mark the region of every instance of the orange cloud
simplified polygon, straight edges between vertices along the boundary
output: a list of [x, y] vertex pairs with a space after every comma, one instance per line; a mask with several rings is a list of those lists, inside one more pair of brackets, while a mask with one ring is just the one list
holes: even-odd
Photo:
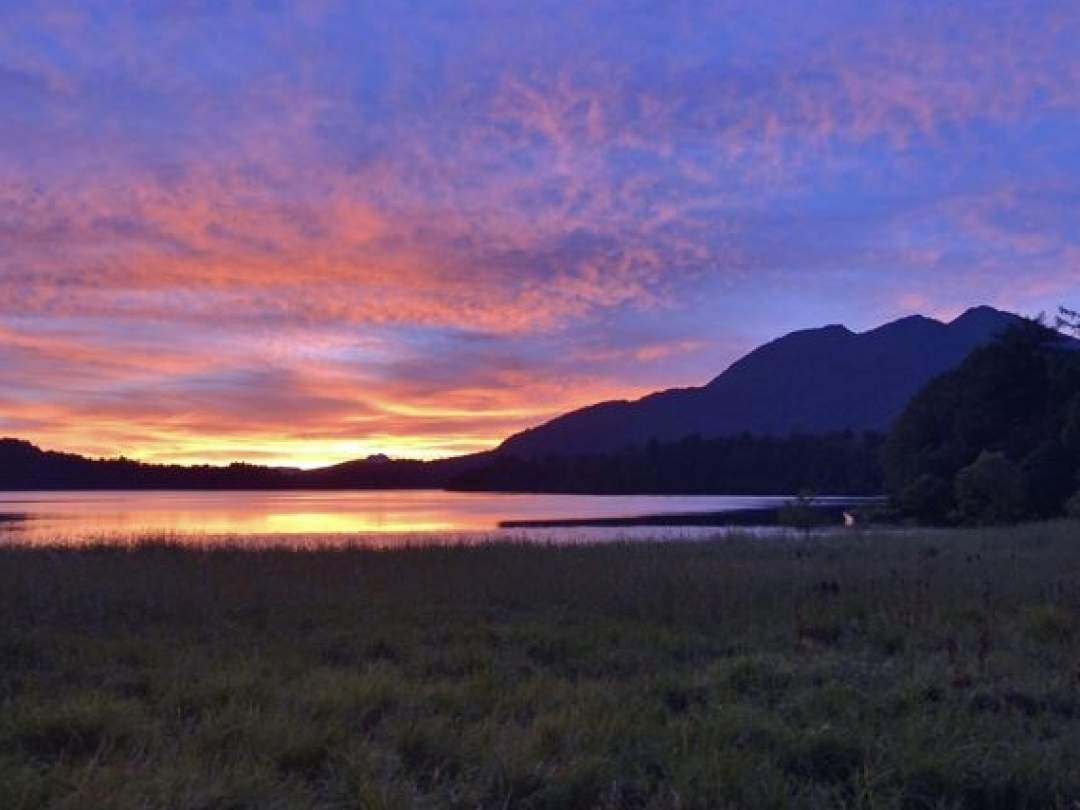
[[[940, 311], [986, 301], [1010, 307], [1078, 293], [1074, 225], [1055, 213], [1075, 210], [1067, 147], [1029, 134], [1034, 123], [1073, 134], [1078, 108], [1080, 16], [1068, 2], [987, 12], [980, 5], [869, 4], [857, 14], [829, 3], [762, 8], [749, 4], [677, 4], [658, 13], [631, 3], [462, 6], [404, 11], [380, 4], [304, 3], [303, 8], [156, 3], [139, 10], [89, 0], [62, 10], [51, 3], [14, 4], [0, 13], [0, 275], [0, 430], [66, 449], [158, 459], [323, 462], [379, 451], [427, 457], [488, 448], [509, 433], [584, 402], [707, 380], [746, 345], [738, 340], [771, 297], [781, 297], [808, 318], [844, 312]], [[1067, 180], [1046, 192], [1038, 184], [1062, 172]]]

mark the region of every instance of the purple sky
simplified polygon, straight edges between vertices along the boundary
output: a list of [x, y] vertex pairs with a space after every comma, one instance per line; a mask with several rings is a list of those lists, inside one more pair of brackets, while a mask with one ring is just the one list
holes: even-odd
[[755, 344], [793, 329], [839, 321], [859, 330], [914, 311], [946, 318], [981, 302], [1029, 314], [1080, 298], [1080, 4], [1069, 2], [607, 2], [150, 2], [0, 2], [0, 432], [79, 452], [179, 461], [244, 459], [309, 465], [379, 452], [428, 457], [482, 449], [520, 428], [586, 402], [705, 381]]

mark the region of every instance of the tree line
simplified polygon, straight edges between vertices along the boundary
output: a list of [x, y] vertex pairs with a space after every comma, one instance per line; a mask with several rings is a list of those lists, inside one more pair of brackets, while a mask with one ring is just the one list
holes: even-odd
[[987, 524], [1080, 515], [1080, 342], [1066, 337], [1067, 331], [1080, 335], [1080, 313], [1064, 308], [1053, 326], [1044, 320], [1026, 321], [1005, 331], [994, 343], [973, 352], [958, 368], [933, 380], [914, 397], [888, 435], [847, 431], [825, 435], [700, 437], [630, 446], [614, 453], [525, 456], [499, 451], [429, 462], [377, 458], [309, 471], [238, 464], [221, 467], [148, 464], [126, 459], [90, 459], [67, 453], [45, 452], [24, 441], [0, 438], [0, 489], [402, 489], [406, 488], [608, 494], [713, 494], [788, 495], [799, 492], [857, 495], [889, 494], [899, 517], [935, 524]]
[[733, 437], [711, 438], [691, 436], [676, 442], [653, 441], [610, 454], [551, 455], [533, 458], [496, 453], [488, 463], [462, 473], [449, 484], [453, 489], [604, 494], [710, 494], [787, 495], [807, 489], [822, 493], [873, 495], [882, 493], [884, 483], [878, 458], [885, 437], [881, 434], [844, 432], [821, 435], [797, 435], [783, 438], [745, 434]]
[[960, 367], [933, 380], [914, 398], [894, 427], [883, 449], [883, 468], [891, 496], [902, 515], [923, 522], [941, 524], [993, 524], [1080, 514], [1080, 344], [1066, 336], [1067, 332], [1080, 333], [1080, 314], [1064, 308], [1053, 327], [1044, 319], [1024, 322], [1006, 331], [995, 342], [972, 353]]
[[127, 459], [97, 460], [64, 453], [45, 452], [22, 440], [0, 439], [0, 489], [387, 489], [436, 488], [462, 490], [612, 494], [717, 494], [784, 495], [805, 489], [838, 494], [879, 494], [884, 486], [878, 459], [884, 436], [846, 432], [822, 436], [762, 437], [747, 435], [709, 440], [694, 436], [675, 442], [651, 442], [615, 453], [527, 457], [495, 452], [429, 462], [400, 460], [356, 461], [316, 470], [301, 470], [237, 464], [222, 467], [149, 464]]

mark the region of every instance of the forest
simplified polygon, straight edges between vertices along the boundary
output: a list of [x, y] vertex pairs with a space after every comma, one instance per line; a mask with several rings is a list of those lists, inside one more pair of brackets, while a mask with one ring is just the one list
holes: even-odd
[[[1008, 330], [997, 341], [972, 353], [960, 367], [933, 380], [912, 400], [885, 442], [882, 461], [889, 492], [903, 515], [921, 522], [940, 524], [996, 524], [1080, 514], [1080, 351], [1076, 342], [1040, 321], [1027, 321]], [[1075, 314], [1064, 309], [1060, 327], [1076, 328]]]

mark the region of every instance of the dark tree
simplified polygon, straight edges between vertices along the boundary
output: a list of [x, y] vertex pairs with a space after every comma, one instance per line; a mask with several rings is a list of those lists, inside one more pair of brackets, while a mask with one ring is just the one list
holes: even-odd
[[963, 469], [956, 475], [955, 492], [958, 515], [964, 522], [978, 524], [995, 524], [1015, 522], [1028, 514], [1026, 483], [1019, 467], [1006, 458], [1004, 454], [984, 451], [974, 463]]
[[1065, 502], [1077, 490], [1080, 465], [1080, 352], [1073, 340], [1035, 320], [1011, 328], [990, 346], [974, 351], [960, 367], [932, 381], [915, 397], [895, 425], [884, 447], [883, 462], [890, 492], [903, 513], [926, 522], [960, 521], [980, 523], [1060, 516], [1065, 513]]

